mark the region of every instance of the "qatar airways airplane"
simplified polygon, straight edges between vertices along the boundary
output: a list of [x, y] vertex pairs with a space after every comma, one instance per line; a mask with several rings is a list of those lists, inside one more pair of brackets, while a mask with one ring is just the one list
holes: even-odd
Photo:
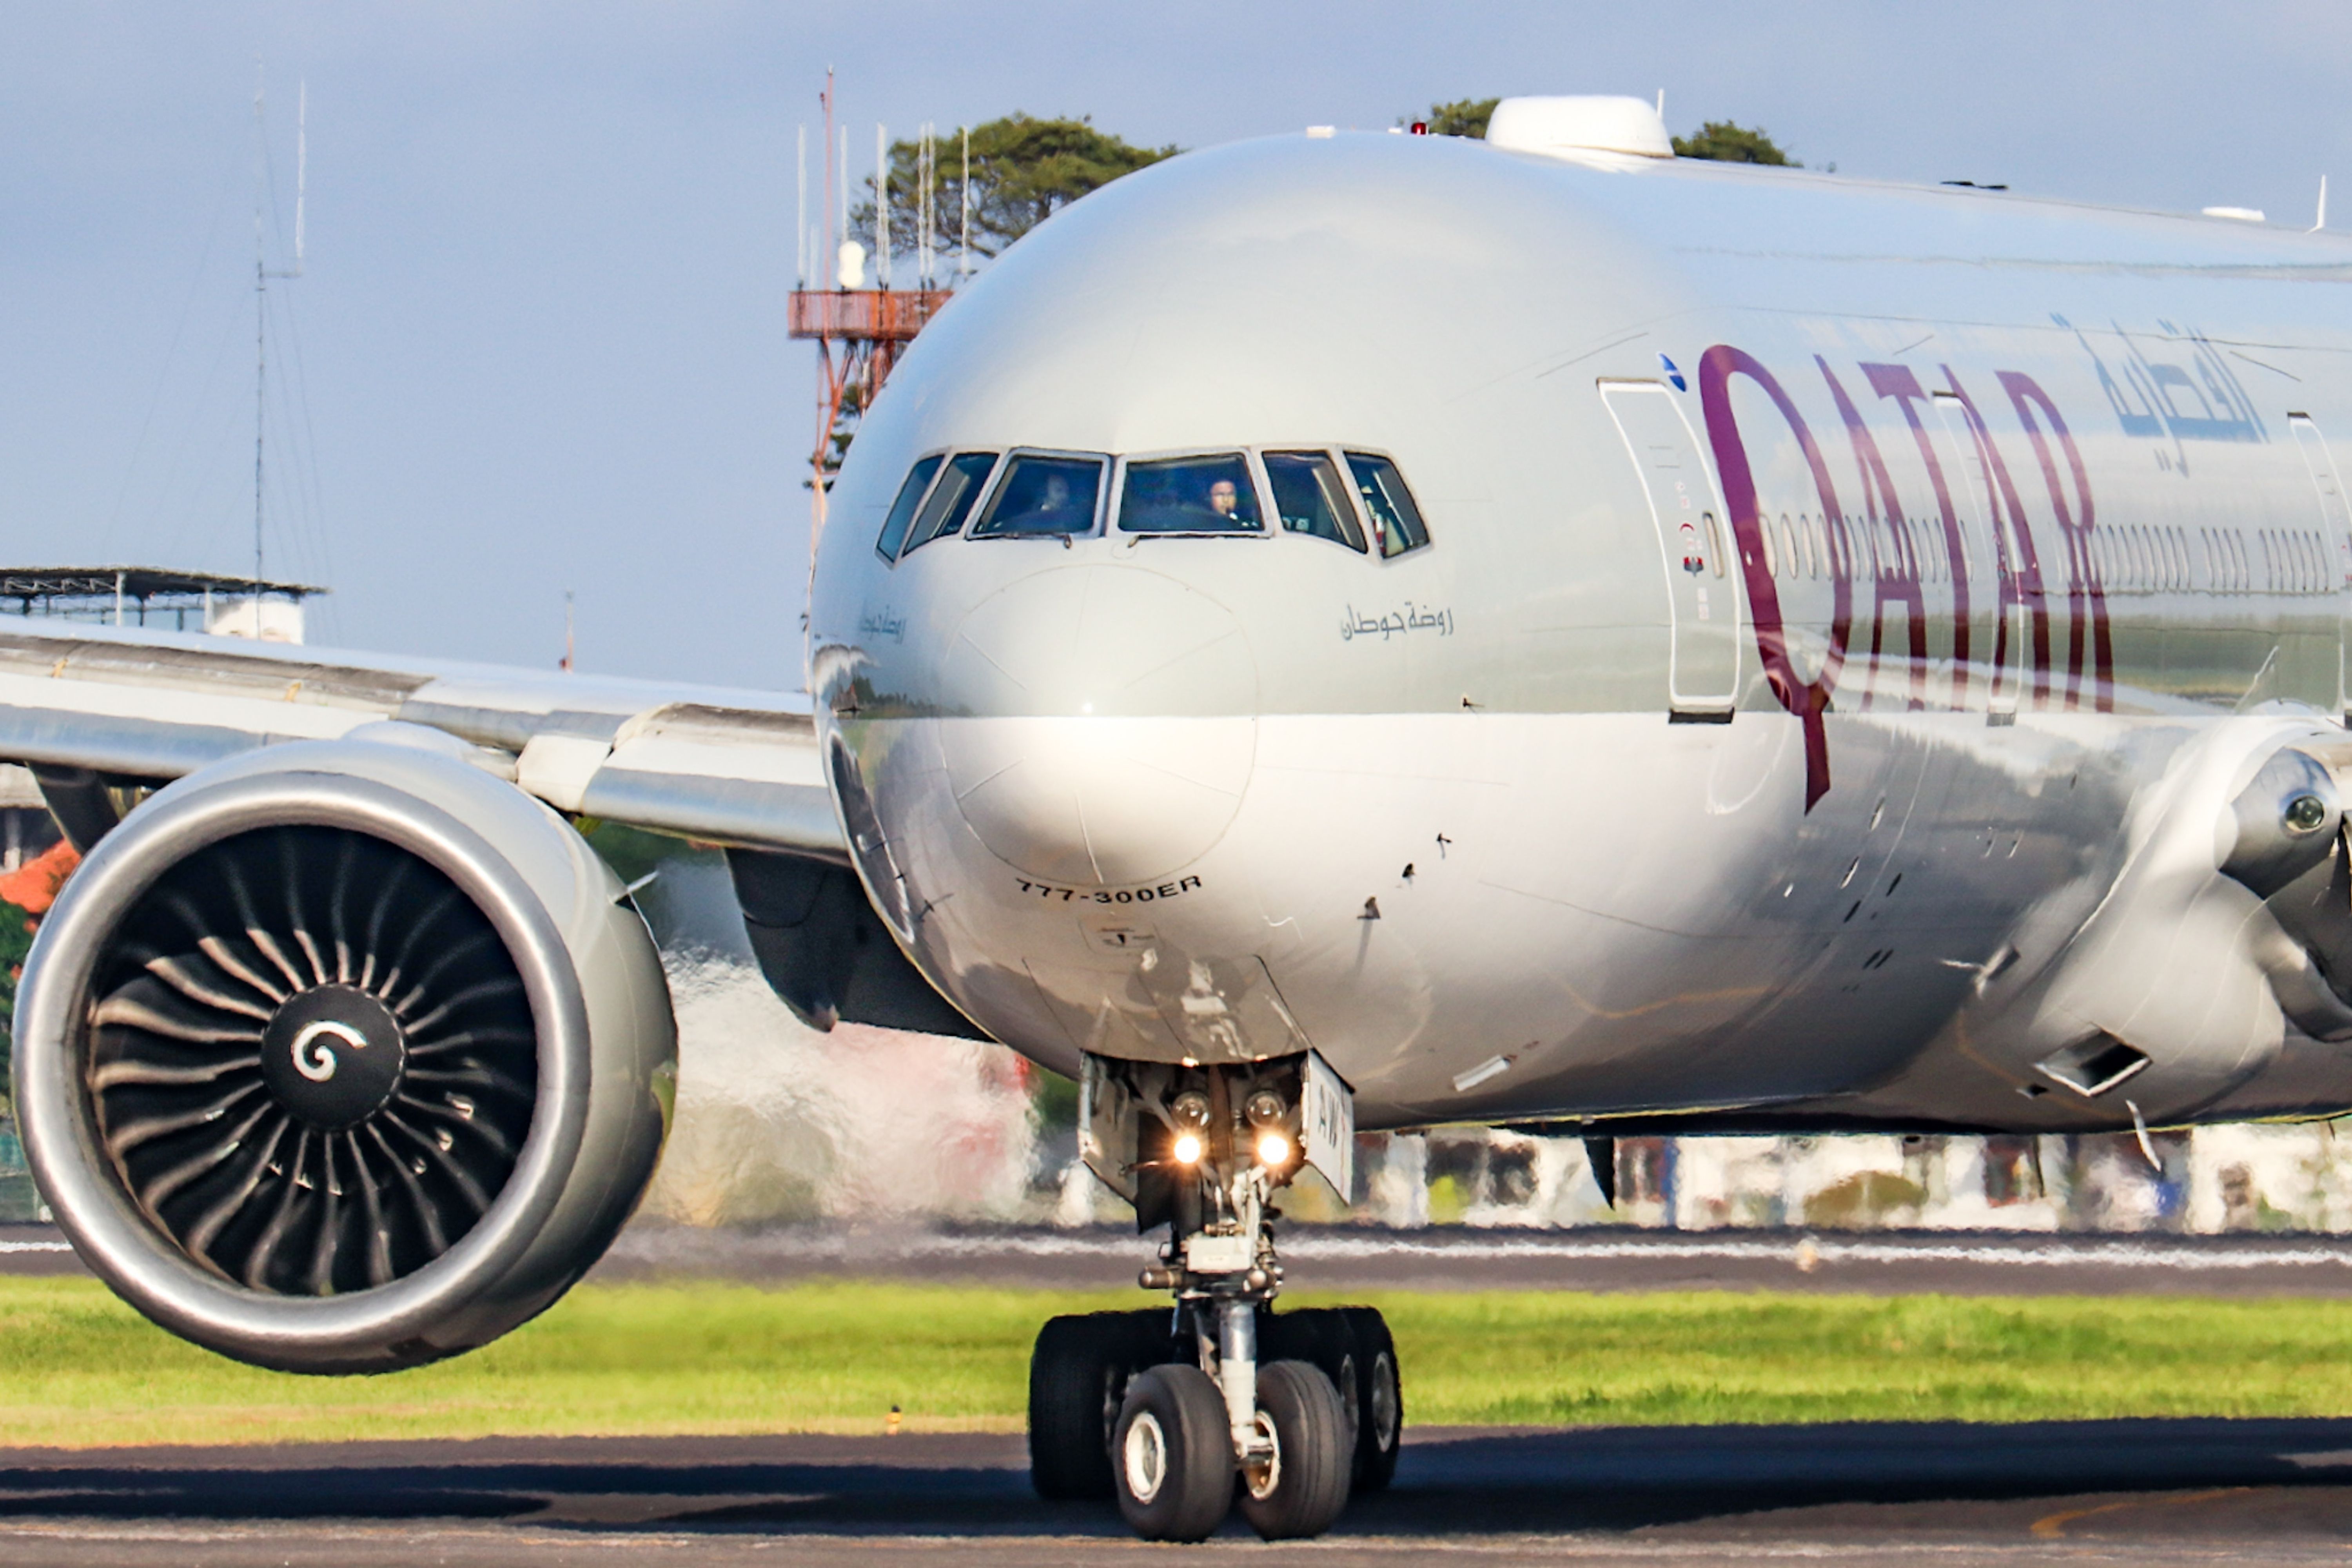
[[1145, 1536], [1197, 1540], [1236, 1508], [1265, 1535], [1313, 1535], [1392, 1468], [1402, 1408], [1394, 1352], [1376, 1313], [1280, 1311], [1276, 1191], [1310, 1166], [1345, 1193], [1356, 1129], [1538, 1121], [1576, 1132], [1888, 1130], [2057, 1132], [2336, 1114], [2352, 1102], [2352, 889], [2343, 830], [2351, 517], [2329, 441], [2352, 426], [2352, 245], [2270, 225], [1674, 160], [1654, 112], [1631, 99], [1509, 100], [1485, 141], [1309, 132], [1181, 156], [1089, 195], [1020, 243], [924, 332], [868, 415], [833, 493], [811, 573], [804, 697], [657, 686], [74, 628], [0, 633], [0, 755], [29, 763], [87, 860], [38, 935], [18, 1002], [18, 1108], [40, 1187], [89, 1264], [157, 1323], [231, 1357], [302, 1372], [377, 1371], [464, 1352], [543, 1310], [590, 1266], [640, 1195], [666, 1131], [676, 1043], [658, 957], [625, 890], [566, 819], [583, 815], [723, 842], [762, 971], [799, 1015], [990, 1037], [1082, 1081], [1084, 1158], [1165, 1239], [1141, 1278], [1175, 1307], [1050, 1323], [1032, 1360], [1032, 1458], [1042, 1491], [1110, 1497]]

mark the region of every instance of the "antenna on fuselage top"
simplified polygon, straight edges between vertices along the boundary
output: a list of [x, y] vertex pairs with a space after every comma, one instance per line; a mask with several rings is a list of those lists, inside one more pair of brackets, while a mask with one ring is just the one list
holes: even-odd
[[2317, 206], [2315, 224], [2309, 232], [2317, 233], [2325, 229], [2326, 214], [2326, 176], [2323, 174], [2320, 181]]

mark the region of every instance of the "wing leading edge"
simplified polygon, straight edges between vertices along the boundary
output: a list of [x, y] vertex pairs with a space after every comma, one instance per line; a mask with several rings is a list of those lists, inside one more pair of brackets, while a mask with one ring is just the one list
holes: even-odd
[[727, 845], [846, 862], [845, 849], [824, 782], [807, 700], [800, 695], [404, 659], [384, 656], [78, 625], [0, 631], [0, 759], [26, 763], [60, 794], [76, 779], [163, 784], [232, 755], [287, 741], [341, 738], [366, 725], [392, 721], [429, 727], [478, 747], [478, 760], [558, 809]]

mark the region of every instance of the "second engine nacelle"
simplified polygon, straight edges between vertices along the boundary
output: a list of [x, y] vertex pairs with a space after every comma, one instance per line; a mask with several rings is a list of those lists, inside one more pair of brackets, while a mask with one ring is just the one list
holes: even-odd
[[677, 1047], [666, 983], [650, 933], [609, 868], [562, 819], [432, 732], [385, 724], [345, 741], [278, 746], [205, 769], [158, 793], [96, 846], [40, 930], [18, 990], [16, 1065], [19, 1122], [37, 1183], [84, 1259], [134, 1307], [170, 1331], [238, 1360], [292, 1372], [386, 1371], [473, 1349], [542, 1310], [594, 1263], [642, 1194], [666, 1136]]

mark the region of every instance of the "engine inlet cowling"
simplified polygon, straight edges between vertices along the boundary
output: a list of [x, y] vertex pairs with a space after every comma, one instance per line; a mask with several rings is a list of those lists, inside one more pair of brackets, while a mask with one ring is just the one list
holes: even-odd
[[42, 927], [18, 993], [19, 1110], [35, 1177], [84, 1258], [133, 1305], [166, 1327], [230, 1356], [290, 1371], [387, 1370], [472, 1348], [541, 1310], [594, 1261], [642, 1193], [665, 1134], [676, 1045], [657, 953], [616, 879], [561, 817], [433, 742], [345, 742], [281, 747], [196, 773], [154, 796], [98, 846]]

